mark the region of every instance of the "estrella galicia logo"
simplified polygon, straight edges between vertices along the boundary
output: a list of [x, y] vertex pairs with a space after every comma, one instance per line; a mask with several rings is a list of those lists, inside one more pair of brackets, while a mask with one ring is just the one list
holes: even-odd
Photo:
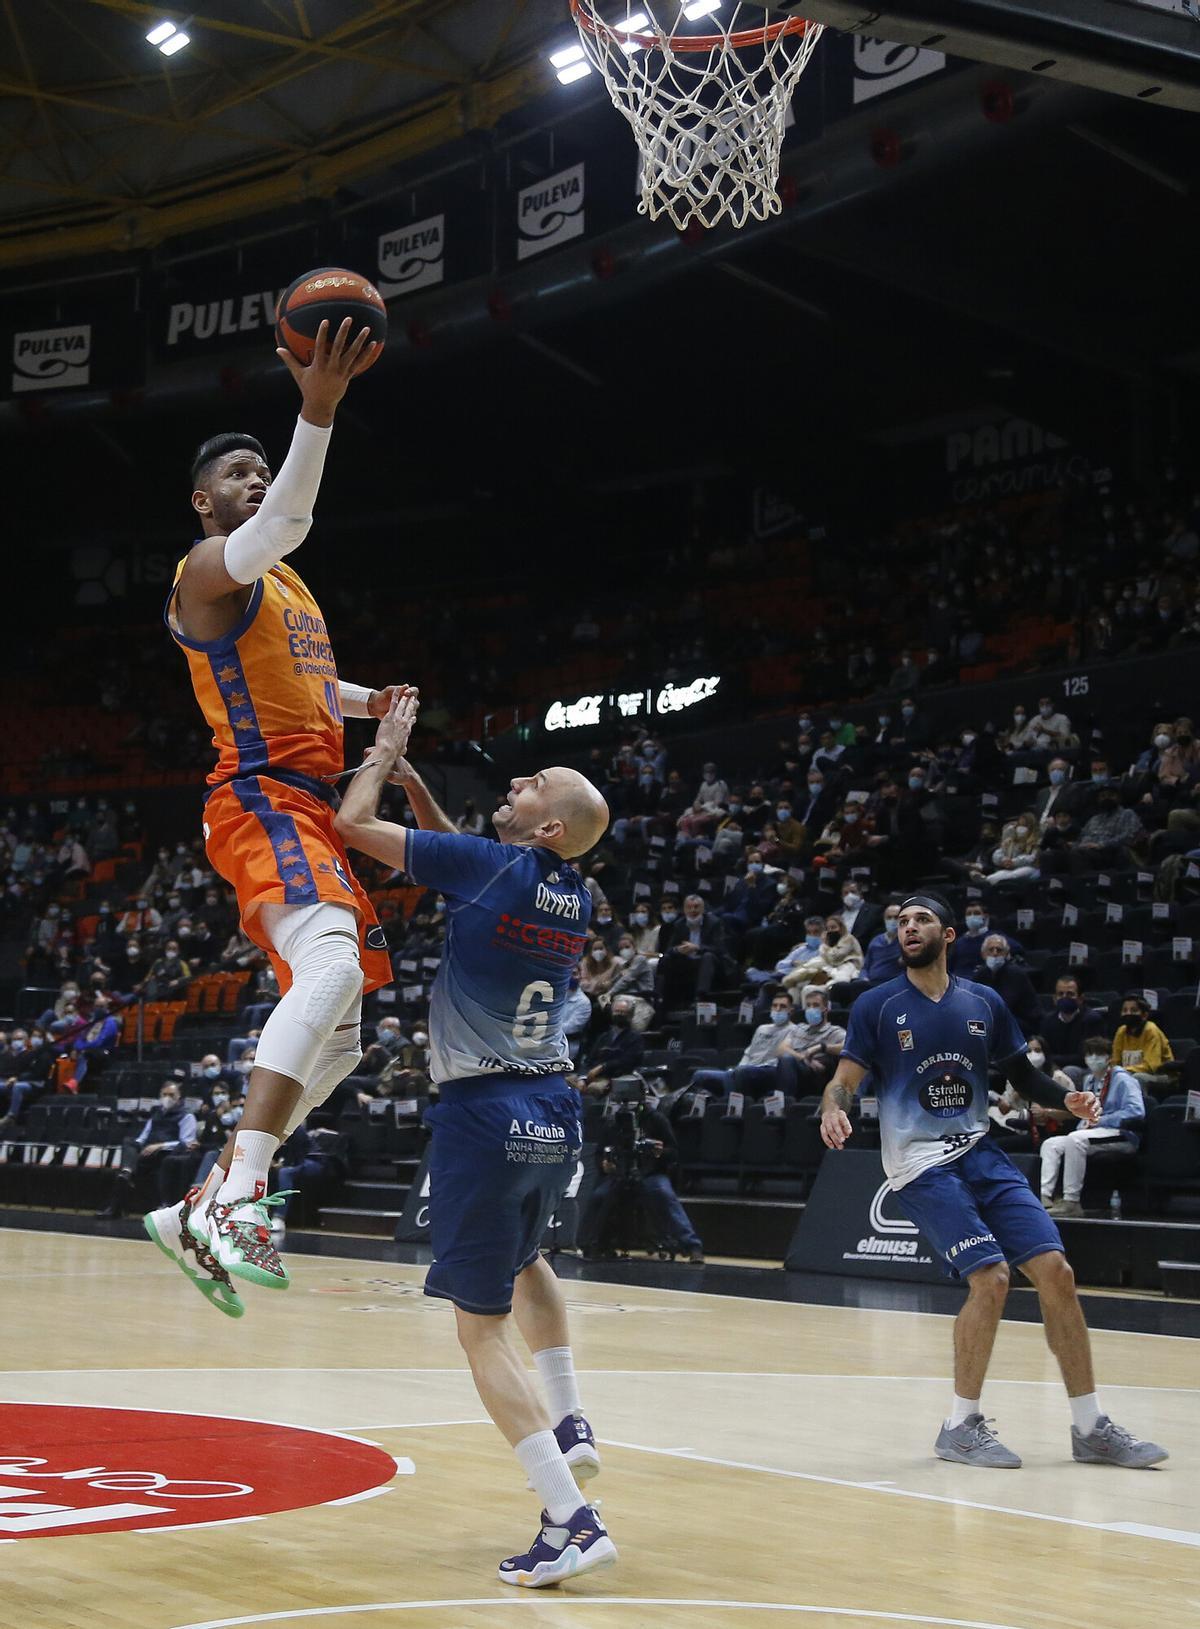
[[370, 927], [365, 936], [365, 944], [368, 949], [386, 951], [388, 947], [386, 936], [382, 926], [375, 924]]
[[445, 273], [445, 216], [443, 212], [381, 236], [378, 241], [378, 274], [376, 285], [385, 300], [443, 282]]
[[89, 384], [92, 341], [92, 327], [90, 323], [14, 333], [11, 388], [16, 393], [76, 387]]
[[585, 195], [585, 165], [581, 162], [575, 166], [547, 177], [520, 190], [517, 196], [518, 259], [522, 260], [582, 235], [585, 229], [584, 199]]
[[947, 1119], [959, 1116], [970, 1109], [973, 1097], [971, 1084], [951, 1070], [945, 1070], [919, 1083], [918, 1096], [923, 1108], [934, 1117]]
[[856, 35], [853, 39], [853, 102], [857, 105], [945, 68], [946, 60], [944, 53], [912, 45], [900, 44], [872, 36]]

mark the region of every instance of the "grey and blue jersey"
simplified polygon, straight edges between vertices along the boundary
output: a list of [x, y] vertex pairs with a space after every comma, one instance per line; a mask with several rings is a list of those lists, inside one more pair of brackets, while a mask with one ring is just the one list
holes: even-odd
[[955, 1160], [976, 1144], [988, 1129], [988, 1068], [1026, 1050], [1026, 1042], [1015, 1019], [995, 990], [952, 975], [946, 993], [935, 1003], [904, 974], [859, 996], [851, 1010], [843, 1055], [868, 1069], [879, 1104], [883, 1165], [891, 1186], [896, 1191], [933, 1166]]
[[448, 926], [441, 964], [433, 986], [430, 1011], [430, 1073], [434, 1082], [505, 1073], [535, 1078], [569, 1072], [572, 1066], [562, 1024], [569, 979], [584, 949], [592, 901], [580, 873], [547, 848], [514, 846], [464, 834], [411, 830], [407, 834], [407, 872], [418, 884], [446, 895]]

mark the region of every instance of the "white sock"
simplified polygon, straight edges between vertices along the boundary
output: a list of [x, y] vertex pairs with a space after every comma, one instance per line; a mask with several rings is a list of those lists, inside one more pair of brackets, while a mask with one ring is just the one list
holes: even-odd
[[586, 1503], [559, 1448], [552, 1431], [546, 1430], [534, 1433], [521, 1440], [516, 1446], [515, 1451], [530, 1481], [541, 1498], [542, 1504], [553, 1523], [565, 1523], [573, 1513]]
[[558, 1423], [569, 1414], [582, 1415], [582, 1407], [571, 1347], [563, 1346], [544, 1349], [533, 1354], [547, 1395], [552, 1420]]
[[217, 1197], [222, 1204], [254, 1196], [261, 1186], [261, 1191], [265, 1192], [271, 1160], [280, 1143], [280, 1139], [266, 1132], [239, 1130], [236, 1134], [231, 1166]]
[[961, 1397], [956, 1393], [953, 1397], [953, 1405], [951, 1415], [946, 1422], [947, 1426], [952, 1429], [964, 1423], [969, 1416], [981, 1412], [979, 1399], [968, 1399]]
[[1100, 1405], [1097, 1394], [1093, 1393], [1069, 1398], [1073, 1424], [1081, 1434], [1086, 1435], [1092, 1431], [1103, 1412]]

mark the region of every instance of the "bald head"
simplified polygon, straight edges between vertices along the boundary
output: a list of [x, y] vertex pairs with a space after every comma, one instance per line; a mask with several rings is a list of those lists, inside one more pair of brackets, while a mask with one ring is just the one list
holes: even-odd
[[513, 778], [509, 793], [492, 816], [498, 835], [507, 843], [546, 846], [567, 860], [589, 853], [603, 835], [610, 820], [608, 804], [595, 786], [577, 771], [562, 765], [538, 771], [534, 776]]

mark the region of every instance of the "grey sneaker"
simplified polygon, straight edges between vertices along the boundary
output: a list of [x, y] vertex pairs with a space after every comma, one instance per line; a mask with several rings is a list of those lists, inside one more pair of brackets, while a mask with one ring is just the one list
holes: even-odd
[[1053, 1218], [1082, 1218], [1085, 1214], [1081, 1203], [1077, 1200], [1064, 1199], [1057, 1201], [1048, 1207], [1049, 1213]]
[[1085, 1435], [1072, 1425], [1071, 1434], [1073, 1458], [1082, 1463], [1102, 1463], [1131, 1468], [1149, 1468], [1169, 1458], [1168, 1451], [1156, 1443], [1138, 1440], [1128, 1431], [1116, 1424], [1107, 1415], [1102, 1415], [1091, 1432]]
[[976, 1466], [995, 1468], [1020, 1468], [1022, 1463], [1019, 1457], [1000, 1442], [981, 1413], [974, 1413], [958, 1426], [951, 1428], [944, 1422], [935, 1444], [935, 1452], [938, 1457], [949, 1461]]

